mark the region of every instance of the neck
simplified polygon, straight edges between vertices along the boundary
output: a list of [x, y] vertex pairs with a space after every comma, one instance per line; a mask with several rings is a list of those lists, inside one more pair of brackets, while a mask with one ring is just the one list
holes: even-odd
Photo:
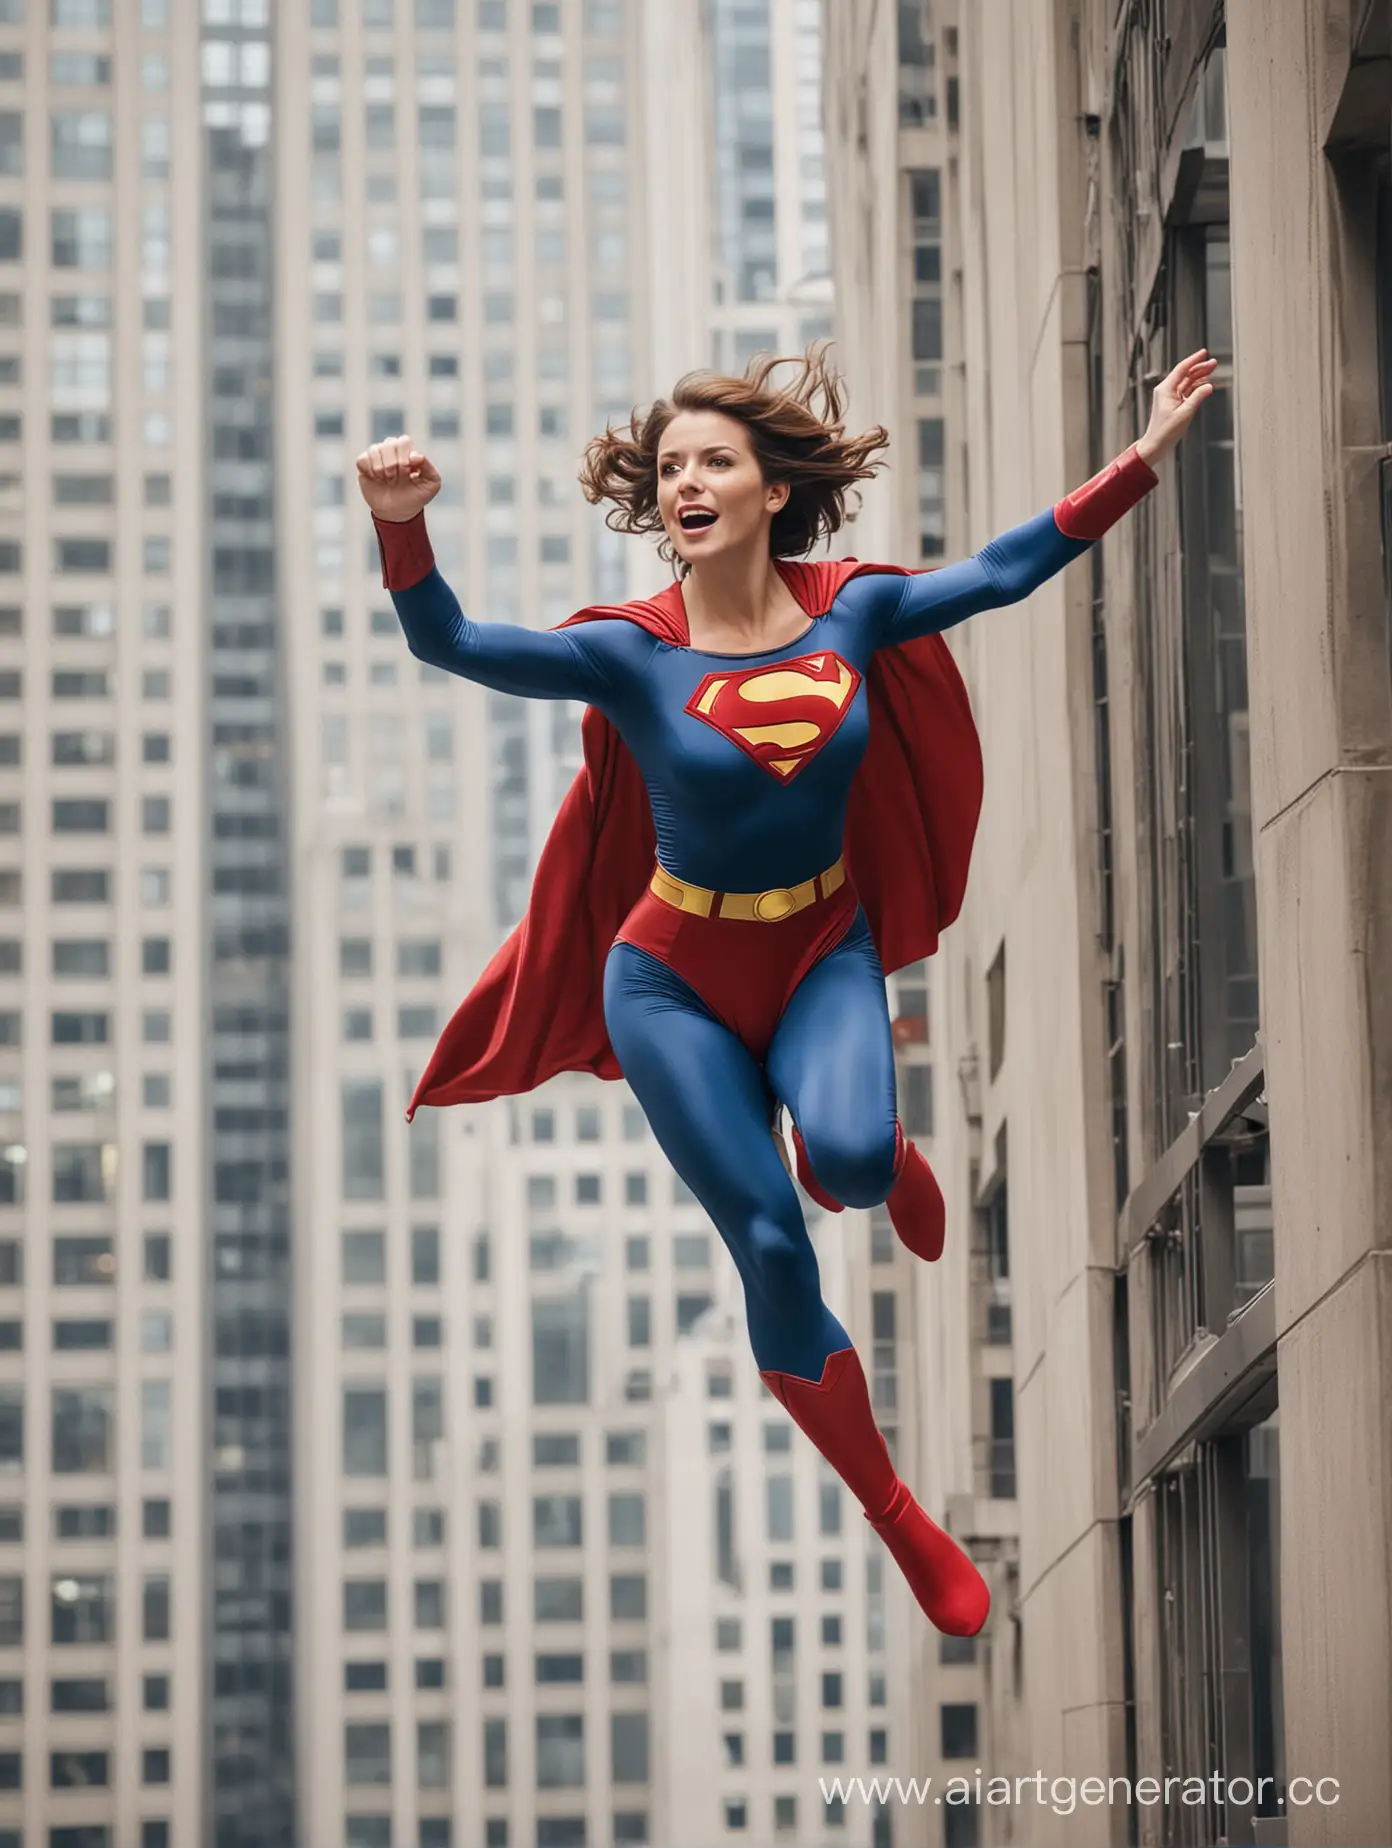
[[706, 631], [720, 630], [742, 640], [757, 640], [763, 632], [786, 620], [787, 606], [792, 599], [766, 547], [693, 565], [681, 587], [688, 618]]

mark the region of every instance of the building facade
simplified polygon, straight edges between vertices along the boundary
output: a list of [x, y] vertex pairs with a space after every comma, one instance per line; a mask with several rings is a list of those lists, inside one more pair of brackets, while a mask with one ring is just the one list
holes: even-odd
[[[1389, 1833], [1386, 1485], [1386, 978], [1380, 971], [1389, 703], [1386, 582], [1387, 10], [1382, 4], [1152, 5], [963, 8], [957, 26], [959, 143], [945, 164], [959, 253], [947, 272], [947, 342], [961, 377], [960, 418], [947, 420], [948, 551], [963, 555], [1084, 479], [1143, 429], [1154, 383], [1182, 355], [1204, 345], [1220, 360], [1217, 390], [1145, 505], [1025, 607], [978, 617], [952, 638], [983, 733], [988, 791], [967, 903], [931, 968], [937, 1162], [963, 1261], [922, 1284], [924, 1463], [955, 1532], [1006, 1567], [982, 1650], [976, 1758], [986, 1774], [1206, 1780], [1183, 1800], [1008, 1804], [925, 1824], [929, 1841], [1375, 1842]], [[833, 168], [846, 161], [835, 258], [847, 357], [880, 394], [856, 407], [907, 438], [916, 409], [868, 336], [912, 215], [892, 138], [855, 107], [872, 8], [828, 47]], [[913, 545], [900, 494], [899, 551]], [[899, 271], [900, 348], [909, 292]]]

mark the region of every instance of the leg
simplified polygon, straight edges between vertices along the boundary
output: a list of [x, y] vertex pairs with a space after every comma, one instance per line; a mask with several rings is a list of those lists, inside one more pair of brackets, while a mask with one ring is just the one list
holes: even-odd
[[771, 1044], [767, 1068], [772, 1087], [793, 1116], [801, 1180], [823, 1204], [867, 1207], [887, 1200], [897, 1236], [914, 1254], [931, 1262], [941, 1254], [945, 1225], [943, 1197], [929, 1166], [898, 1124], [892, 1042], [881, 967], [863, 914], [835, 949], [810, 970], [792, 995]]
[[[919, 1162], [936, 1198], [937, 1212], [925, 1218], [921, 1191], [912, 1195], [912, 1212], [904, 1210], [905, 1186], [920, 1180], [897, 1122], [891, 1038], [880, 966], [865, 921], [860, 918], [845, 939], [807, 974], [796, 990], [774, 1036], [767, 1065], [770, 1082], [801, 1128], [818, 1177], [841, 1201], [862, 1207], [888, 1198], [896, 1232], [921, 1255], [935, 1258], [941, 1250], [941, 1196], [925, 1163]], [[989, 1609], [989, 1590], [969, 1557], [927, 1516], [896, 1472], [874, 1418], [863, 1368], [851, 1345], [831, 1355], [819, 1381], [764, 1371], [765, 1382], [858, 1498], [933, 1624], [947, 1633], [969, 1635], [980, 1631]]]
[[606, 964], [604, 997], [606, 1022], [615, 1052], [668, 1160], [700, 1201], [732, 1254], [744, 1286], [750, 1339], [758, 1365], [806, 1378], [819, 1379], [828, 1354], [848, 1346], [850, 1337], [822, 1301], [818, 1267], [794, 1188], [769, 1133], [769, 1098], [761, 1069], [739, 1040], [713, 1016], [686, 983], [648, 953], [621, 942], [611, 950]]

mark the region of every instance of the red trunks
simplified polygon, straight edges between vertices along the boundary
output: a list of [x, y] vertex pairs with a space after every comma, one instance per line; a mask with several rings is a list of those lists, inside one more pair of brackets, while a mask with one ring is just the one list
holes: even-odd
[[621, 927], [616, 939], [650, 953], [691, 987], [714, 1015], [736, 1035], [756, 1059], [763, 1062], [787, 1002], [807, 971], [838, 945], [854, 921], [859, 901], [850, 880], [846, 878], [833, 893], [778, 921], [745, 920], [695, 915], [663, 900], [647, 887]]

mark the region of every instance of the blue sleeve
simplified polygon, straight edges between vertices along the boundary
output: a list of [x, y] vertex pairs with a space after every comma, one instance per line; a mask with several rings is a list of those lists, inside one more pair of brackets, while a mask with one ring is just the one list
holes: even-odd
[[533, 630], [518, 625], [470, 621], [438, 569], [432, 569], [426, 577], [407, 590], [390, 592], [410, 650], [416, 658], [497, 691], [524, 697], [580, 700], [610, 712], [618, 679], [628, 658], [640, 655], [651, 640], [639, 627], [621, 619], [599, 620], [563, 629]]
[[[946, 630], [980, 611], [1020, 601], [1090, 548], [1091, 541], [1069, 538], [1059, 531], [1052, 508], [992, 540], [969, 559], [938, 570], [918, 573], [903, 580], [882, 577], [852, 580], [843, 596], [866, 582], [877, 586], [872, 607], [880, 617], [875, 646], [889, 646]], [[886, 593], [889, 584], [903, 585], [896, 593]]]

